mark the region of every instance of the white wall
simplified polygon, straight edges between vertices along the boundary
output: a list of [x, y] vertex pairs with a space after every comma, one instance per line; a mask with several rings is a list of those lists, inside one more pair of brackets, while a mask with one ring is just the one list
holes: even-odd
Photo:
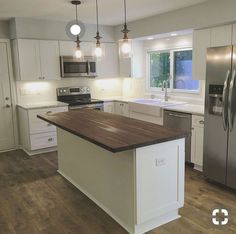
[[115, 96], [122, 96], [123, 78], [116, 78], [98, 79], [100, 78], [92, 79], [79, 78], [77, 79], [68, 79], [57, 81], [49, 81], [33, 82], [17, 81], [17, 99], [18, 103], [22, 103], [26, 104], [42, 102], [47, 101], [56, 101], [57, 97], [56, 96], [56, 88], [60, 87], [77, 86], [89, 86], [91, 89], [91, 93], [93, 98], [97, 98]]
[[[236, 0], [210, 0], [193, 6], [192, 6], [173, 11], [142, 19], [131, 22], [128, 23], [128, 28], [132, 31], [128, 34], [130, 38], [139, 38], [145, 36], [160, 34], [170, 32], [183, 30], [188, 29], [196, 29], [214, 26], [222, 24], [226, 24], [231, 22], [236, 21], [236, 16], [235, 12], [236, 6]], [[121, 25], [116, 27], [116, 38], [118, 39], [122, 37], [121, 30], [123, 26]]]
[[[147, 73], [146, 69], [147, 69], [146, 65], [147, 51], [150, 50], [161, 50], [181, 48], [188, 47], [192, 47], [192, 34], [188, 35], [181, 36], [168, 38], [168, 41], [166, 38], [157, 40], [144, 41], [143, 45], [143, 49], [144, 63], [145, 77], [138, 79], [132, 78], [128, 78], [124, 79], [123, 86], [123, 95], [129, 97], [149, 97], [152, 95], [150, 94], [154, 94], [158, 97], [161, 97], [163, 94], [163, 92], [151, 92], [147, 89], [146, 84], [146, 79]], [[168, 93], [171, 98], [182, 100], [193, 102], [198, 102], [202, 103], [204, 102], [204, 98], [205, 82], [200, 81], [201, 89], [199, 94], [174, 93]]]
[[[10, 25], [11, 39], [20, 38], [35, 39], [58, 40], [70, 40], [66, 34], [65, 29], [68, 22], [58, 21], [43, 20], [23, 18], [15, 18], [10, 21]], [[100, 28], [100, 35], [103, 37], [101, 41], [104, 42], [115, 42], [115, 32], [114, 27], [110, 26], [102, 26], [101, 24]], [[96, 25], [89, 24], [85, 24], [85, 32], [84, 36], [80, 38], [83, 41], [95, 41], [94, 37], [96, 36]]]

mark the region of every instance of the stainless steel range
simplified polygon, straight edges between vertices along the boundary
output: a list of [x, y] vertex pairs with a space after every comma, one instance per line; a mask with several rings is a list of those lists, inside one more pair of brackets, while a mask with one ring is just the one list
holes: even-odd
[[103, 102], [102, 100], [94, 99], [91, 98], [90, 88], [87, 86], [79, 86], [75, 87], [66, 87], [58, 88], [57, 91], [57, 100], [61, 102], [68, 103], [69, 105], [69, 110], [73, 110], [85, 108], [90, 109], [94, 109], [103, 111]]

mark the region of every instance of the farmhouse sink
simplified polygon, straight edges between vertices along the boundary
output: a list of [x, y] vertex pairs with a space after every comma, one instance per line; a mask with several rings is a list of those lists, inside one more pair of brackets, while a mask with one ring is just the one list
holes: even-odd
[[129, 104], [129, 108], [131, 112], [142, 113], [148, 115], [150, 115], [160, 117], [162, 116], [162, 108], [166, 106], [177, 105], [184, 104], [184, 102], [169, 101], [165, 101], [161, 99], [138, 99], [131, 101]]
[[170, 101], [166, 101], [161, 99], [137, 99], [132, 102], [143, 104], [152, 105], [164, 107], [165, 106], [176, 105], [185, 104], [185, 102]]

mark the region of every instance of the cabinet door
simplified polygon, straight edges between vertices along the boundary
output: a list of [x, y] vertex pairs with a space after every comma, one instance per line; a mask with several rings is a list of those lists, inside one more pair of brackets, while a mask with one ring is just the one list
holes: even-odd
[[115, 114], [121, 115], [122, 113], [122, 103], [120, 102], [115, 102]]
[[41, 79], [42, 75], [41, 76], [40, 61], [39, 44], [38, 40], [19, 39], [17, 42], [18, 46], [18, 56], [20, 76], [20, 80], [37, 80]]
[[232, 43], [232, 25], [224, 25], [226, 26], [222, 26], [211, 28], [211, 47], [225, 46], [233, 44]]
[[61, 41], [59, 42], [60, 52], [60, 56], [73, 56], [74, 52], [75, 52], [76, 44], [75, 42], [71, 41]]
[[60, 75], [59, 50], [59, 46], [58, 41], [51, 41], [41, 40], [40, 42], [39, 40], [40, 48], [40, 57], [41, 69], [42, 77], [47, 80], [53, 80], [60, 79]]
[[233, 24], [233, 29], [232, 40], [232, 44], [235, 45], [236, 45], [236, 24]]
[[122, 115], [128, 117], [130, 116], [129, 109], [129, 105], [126, 103], [124, 103], [122, 107]]
[[[204, 129], [204, 117], [200, 116], [192, 116], [192, 128], [191, 147], [191, 162], [195, 164], [195, 168], [198, 169], [196, 168], [202, 167], [203, 163], [203, 155]], [[196, 167], [197, 165], [198, 167]]]
[[113, 43], [104, 43], [103, 45], [105, 48], [105, 56], [104, 56], [100, 59], [97, 60], [97, 71], [98, 77], [106, 77], [110, 78], [115, 77], [119, 77], [118, 70], [118, 51], [117, 44]]
[[193, 50], [192, 73], [193, 79], [200, 80], [205, 80], [206, 74], [206, 60], [207, 48], [210, 47], [210, 29], [206, 29], [202, 30], [198, 30], [194, 31], [193, 36]]
[[114, 113], [114, 103], [112, 102], [105, 102], [104, 105], [104, 112], [113, 113]]
[[120, 77], [131, 77], [132, 73], [132, 59], [130, 58], [120, 58], [119, 61], [119, 67], [120, 73]]

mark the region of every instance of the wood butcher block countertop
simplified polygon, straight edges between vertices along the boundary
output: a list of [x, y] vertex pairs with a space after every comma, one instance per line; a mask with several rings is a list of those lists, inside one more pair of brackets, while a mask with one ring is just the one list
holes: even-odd
[[38, 115], [39, 118], [48, 122], [56, 126], [82, 138], [89, 141], [114, 153], [137, 148], [168, 141], [186, 137], [189, 133], [168, 129], [162, 126], [126, 117], [95, 110], [82, 109], [76, 111], [48, 114], [42, 114]]

